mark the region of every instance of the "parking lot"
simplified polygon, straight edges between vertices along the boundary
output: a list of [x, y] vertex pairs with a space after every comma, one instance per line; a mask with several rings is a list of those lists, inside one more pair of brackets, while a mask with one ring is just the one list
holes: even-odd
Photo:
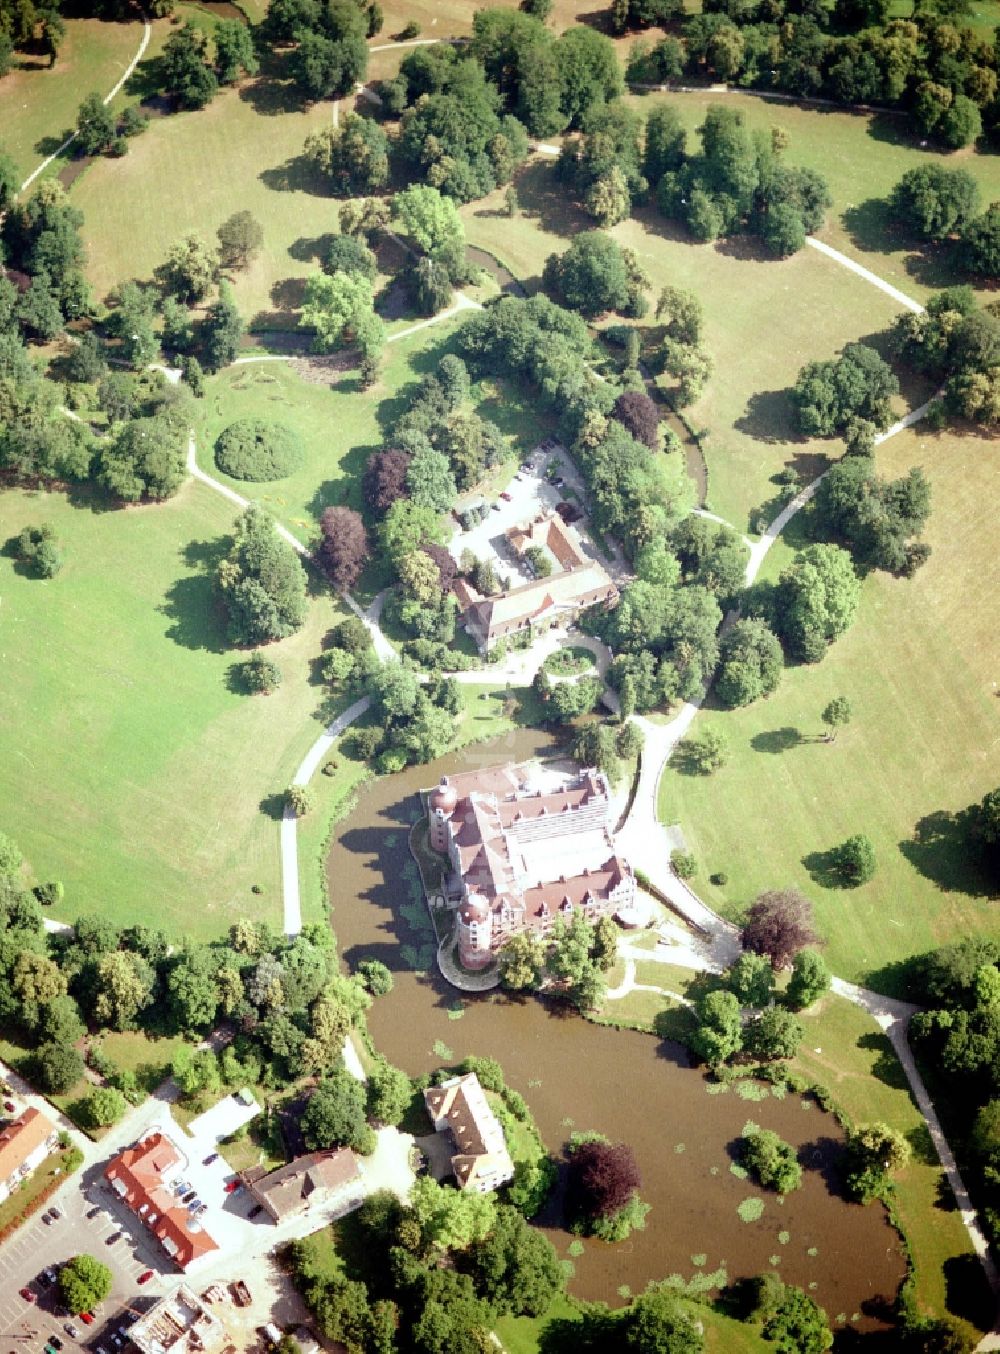
[[[0, 1351], [7, 1354], [10, 1342], [41, 1351], [51, 1334], [60, 1338], [66, 1351], [103, 1348], [110, 1354], [115, 1349], [114, 1334], [131, 1311], [138, 1315], [178, 1282], [180, 1275], [156, 1239], [114, 1192], [102, 1174], [107, 1161], [125, 1145], [158, 1129], [167, 1133], [182, 1154], [181, 1177], [207, 1206], [201, 1220], [226, 1254], [238, 1256], [257, 1227], [246, 1218], [252, 1203], [244, 1193], [227, 1193], [225, 1186], [232, 1174], [224, 1159], [206, 1160], [216, 1153], [217, 1135], [235, 1128], [260, 1110], [223, 1102], [199, 1126], [198, 1136], [189, 1137], [174, 1123], [166, 1106], [152, 1099], [130, 1118], [123, 1142], [110, 1134], [100, 1158], [69, 1180], [53, 1199], [64, 1216], [53, 1222], [43, 1221], [48, 1208], [41, 1210], [0, 1248]], [[92, 1325], [59, 1313], [57, 1288], [46, 1288], [38, 1277], [48, 1268], [56, 1268], [78, 1253], [90, 1253], [108, 1265], [114, 1278], [111, 1295], [98, 1309]], [[32, 1304], [19, 1295], [27, 1287], [37, 1298]], [[137, 1278], [149, 1269], [154, 1276], [141, 1286]], [[66, 1330], [67, 1324], [77, 1329], [75, 1339]]]
[[[448, 544], [449, 552], [457, 561], [464, 550], [471, 550], [478, 558], [491, 560], [501, 580], [509, 579], [511, 588], [530, 581], [533, 575], [510, 545], [505, 533], [511, 528], [528, 524], [541, 513], [555, 510], [557, 504], [569, 499], [582, 509], [585, 501], [582, 481], [568, 454], [560, 447], [554, 446], [550, 449], [536, 448], [525, 461], [504, 492], [510, 497], [499, 497], [493, 505], [488, 505], [485, 517], [471, 529], [457, 531]], [[576, 525], [581, 529], [581, 543], [588, 554], [595, 553], [586, 533], [586, 518]]]

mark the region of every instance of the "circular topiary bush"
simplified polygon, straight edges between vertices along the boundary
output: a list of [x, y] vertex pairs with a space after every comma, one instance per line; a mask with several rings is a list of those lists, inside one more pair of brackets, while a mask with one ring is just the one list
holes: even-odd
[[284, 478], [300, 468], [303, 462], [303, 453], [292, 430], [285, 424], [257, 419], [243, 419], [233, 423], [222, 432], [217, 440], [215, 453], [217, 466], [232, 478], [249, 481], [269, 481]]

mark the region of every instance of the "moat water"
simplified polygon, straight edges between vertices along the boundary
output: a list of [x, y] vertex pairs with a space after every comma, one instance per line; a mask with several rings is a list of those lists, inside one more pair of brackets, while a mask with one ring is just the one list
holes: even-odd
[[[839, 1316], [860, 1331], [880, 1325], [905, 1271], [899, 1240], [880, 1205], [861, 1207], [839, 1197], [834, 1163], [844, 1135], [832, 1116], [804, 1097], [742, 1099], [733, 1089], [721, 1093], [681, 1046], [646, 1034], [595, 1026], [565, 1008], [533, 998], [515, 999], [496, 991], [478, 996], [459, 993], [442, 979], [431, 961], [434, 943], [406, 842], [418, 810], [417, 792], [450, 771], [553, 753], [556, 744], [537, 731], [523, 731], [372, 783], [362, 793], [356, 810], [336, 829], [327, 864], [333, 923], [344, 959], [351, 967], [364, 956], [381, 959], [394, 973], [394, 991], [374, 1003], [368, 1022], [377, 1048], [413, 1076], [474, 1054], [497, 1058], [511, 1084], [526, 1097], [550, 1152], [557, 1156], [571, 1131], [592, 1129], [632, 1146], [642, 1173], [641, 1196], [651, 1205], [645, 1230], [614, 1247], [588, 1239], [569, 1286], [576, 1296], [618, 1304], [652, 1280], [725, 1270], [730, 1282], [775, 1267], [783, 1278], [810, 1291], [834, 1323]], [[802, 1188], [783, 1200], [730, 1171], [737, 1140], [748, 1120], [774, 1130], [797, 1147], [805, 1169]], [[561, 1257], [568, 1257], [571, 1236], [559, 1227], [554, 1205], [542, 1220]], [[744, 1223], [737, 1210], [749, 1198], [764, 1200], [760, 1219]]]

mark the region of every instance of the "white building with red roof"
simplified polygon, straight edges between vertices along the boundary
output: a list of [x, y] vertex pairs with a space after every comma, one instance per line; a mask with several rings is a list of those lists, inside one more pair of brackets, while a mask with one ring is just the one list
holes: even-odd
[[445, 778], [427, 797], [430, 847], [450, 861], [447, 893], [459, 908], [459, 960], [469, 970], [487, 967], [505, 942], [514, 934], [528, 929], [545, 935], [560, 915], [567, 917], [579, 908], [592, 921], [630, 907], [635, 901], [636, 883], [632, 869], [616, 852], [610, 819], [611, 799], [606, 778], [596, 770], [585, 770], [554, 788], [542, 785], [532, 764], [509, 764]]

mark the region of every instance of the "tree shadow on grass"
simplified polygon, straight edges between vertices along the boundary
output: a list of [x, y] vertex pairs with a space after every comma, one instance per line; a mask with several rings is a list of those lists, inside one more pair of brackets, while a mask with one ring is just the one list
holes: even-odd
[[777, 263], [781, 262], [766, 246], [757, 235], [748, 234], [736, 234], [716, 240], [713, 245], [714, 251], [722, 256], [745, 262]]
[[34, 144], [33, 149], [35, 153], [43, 157], [47, 157], [58, 151], [72, 132], [74, 128], [70, 127], [59, 133], [46, 135], [42, 137]]
[[925, 816], [916, 823], [911, 839], [899, 843], [900, 852], [920, 873], [944, 890], [963, 893], [975, 897], [995, 896], [997, 890], [986, 875], [970, 844], [970, 833], [973, 823], [973, 810], [971, 806], [956, 813], [940, 810]]
[[176, 580], [164, 595], [164, 603], [157, 609], [171, 621], [165, 632], [166, 637], [185, 648], [220, 654], [227, 652], [228, 646], [225, 636], [225, 613], [211, 577], [206, 574], [190, 574]]
[[995, 1313], [995, 1302], [980, 1261], [974, 1253], [949, 1258], [943, 1264], [946, 1289], [946, 1307], [950, 1313], [967, 1321], [981, 1331], [986, 1332], [991, 1328]]
[[240, 86], [238, 93], [240, 100], [250, 105], [257, 114], [263, 116], [279, 116], [290, 113], [301, 112], [306, 102], [302, 92], [293, 81], [281, 78], [284, 72], [282, 61], [273, 57], [265, 61], [261, 74], [255, 79]]
[[768, 444], [801, 442], [805, 440], [797, 430], [788, 387], [777, 390], [754, 393], [747, 402], [746, 410], [734, 424], [735, 429], [756, 441], [764, 442]]
[[193, 540], [184, 544], [180, 551], [181, 559], [188, 568], [200, 568], [213, 573], [229, 551], [232, 541], [227, 537], [217, 537], [211, 540]]
[[860, 1049], [875, 1053], [876, 1057], [872, 1065], [871, 1074], [886, 1085], [898, 1090], [909, 1091], [909, 1085], [904, 1071], [896, 1055], [888, 1036], [881, 1032], [871, 1031], [858, 1037], [856, 1046]]
[[762, 732], [754, 736], [750, 741], [750, 746], [756, 751], [777, 755], [796, 747], [807, 741], [798, 730], [789, 726]]
[[593, 220], [573, 203], [565, 185], [557, 177], [553, 160], [547, 158], [529, 161], [515, 176], [514, 184], [521, 213], [535, 220], [542, 229], [568, 239], [580, 231], [593, 228]]
[[326, 258], [333, 243], [337, 236], [332, 232], [327, 232], [315, 237], [300, 237], [292, 243], [288, 251], [290, 256], [297, 261], [306, 263], [320, 262]]
[[306, 158], [301, 155], [290, 158], [280, 165], [270, 167], [261, 171], [257, 177], [269, 189], [280, 192], [292, 192], [299, 191], [309, 193], [315, 196], [331, 197], [328, 186]]
[[866, 252], [890, 253], [898, 247], [889, 206], [885, 199], [872, 198], [847, 208], [842, 215], [842, 222], [856, 248]]
[[285, 796], [283, 792], [276, 792], [262, 798], [259, 802], [258, 808], [261, 813], [274, 821], [279, 822], [283, 819], [285, 806]]
[[849, 890], [855, 886], [853, 881], [844, 874], [841, 864], [841, 850], [839, 845], [826, 850], [809, 853], [801, 858], [801, 862], [814, 882], [821, 887], [828, 889]]

